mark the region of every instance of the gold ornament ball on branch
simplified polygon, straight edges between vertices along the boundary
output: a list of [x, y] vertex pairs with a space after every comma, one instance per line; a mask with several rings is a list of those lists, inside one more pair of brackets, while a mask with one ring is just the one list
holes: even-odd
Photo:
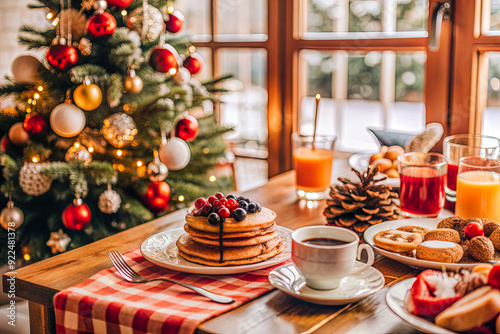
[[53, 131], [60, 136], [68, 138], [73, 137], [77, 135], [84, 129], [86, 122], [85, 114], [81, 109], [71, 103], [71, 101], [67, 101], [67, 102], [60, 104], [53, 109], [50, 116], [50, 124]]
[[164, 25], [163, 16], [159, 9], [153, 6], [145, 4], [145, 6], [141, 6], [129, 13], [127, 22], [127, 26], [131, 29], [137, 32], [141, 36], [141, 41], [147, 43], [155, 41], [160, 35], [163, 29]]
[[43, 164], [37, 163], [26, 163], [21, 169], [19, 175], [19, 184], [22, 189], [26, 194], [34, 196], [39, 196], [47, 192], [51, 188], [52, 179], [48, 177], [41, 174], [41, 169], [43, 168]]
[[65, 160], [68, 162], [76, 162], [81, 161], [86, 166], [90, 164], [92, 160], [92, 156], [86, 147], [82, 145], [72, 145], [68, 150], [65, 155]]
[[19, 83], [32, 84], [36, 83], [36, 79], [41, 64], [39, 60], [33, 56], [29, 55], [21, 55], [14, 60], [12, 64], [11, 70], [14, 77], [15, 81]]
[[109, 143], [115, 147], [121, 148], [130, 144], [134, 140], [134, 136], [137, 135], [138, 131], [136, 125], [134, 121], [131, 117], [124, 113], [119, 112], [111, 115], [104, 120], [103, 125], [101, 132], [108, 143]]
[[101, 104], [102, 100], [102, 93], [100, 88], [95, 84], [85, 84], [85, 83], [78, 86], [75, 90], [73, 94], [73, 98], [76, 105], [82, 109], [86, 111], [94, 110]]
[[143, 87], [143, 83], [142, 79], [138, 76], [134, 76], [129, 76], [125, 79], [124, 83], [126, 91], [128, 92], [137, 93], [141, 92]]
[[21, 146], [25, 144], [29, 139], [29, 133], [24, 129], [22, 121], [17, 123], [13, 124], [9, 130], [8, 135], [9, 138], [12, 143], [18, 146]]
[[19, 228], [24, 222], [24, 215], [21, 209], [15, 207], [13, 201], [9, 201], [6, 208], [3, 209], [0, 214], [0, 225], [6, 230]]

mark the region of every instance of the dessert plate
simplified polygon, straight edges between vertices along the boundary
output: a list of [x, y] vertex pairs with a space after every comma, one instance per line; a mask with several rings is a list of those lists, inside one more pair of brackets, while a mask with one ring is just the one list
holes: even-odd
[[386, 294], [386, 302], [390, 309], [411, 326], [423, 332], [432, 333], [453, 334], [455, 333], [439, 326], [423, 318], [408, 313], [404, 307], [404, 298], [415, 280], [415, 278], [410, 278], [397, 283], [388, 290]]
[[446, 217], [433, 218], [423, 218], [405, 219], [389, 221], [370, 226], [364, 233], [363, 237], [366, 242], [380, 253], [385, 256], [399, 262], [413, 267], [440, 270], [447, 269], [445, 270], [457, 271], [462, 268], [464, 268], [472, 270], [476, 265], [476, 263], [449, 263], [421, 260], [416, 258], [403, 255], [383, 249], [375, 245], [374, 241], [374, 237], [377, 233], [385, 230], [396, 229], [402, 226], [420, 226], [432, 229], [437, 228], [437, 224]]
[[[339, 288], [331, 290], [317, 290], [310, 288], [305, 284], [305, 280], [293, 263], [289, 263], [272, 270], [269, 275], [269, 280], [271, 284], [280, 290], [294, 297], [298, 298], [307, 302], [324, 305], [341, 305], [356, 302], [382, 289], [385, 283], [385, 279], [381, 272], [371, 266], [363, 272], [345, 277], [341, 280]], [[356, 267], [364, 265], [364, 263], [357, 261]]]
[[[348, 160], [349, 165], [353, 168], [361, 172], [366, 171], [369, 165], [369, 160], [372, 155], [372, 154], [357, 153], [350, 156]], [[393, 187], [399, 188], [400, 184], [400, 179], [398, 178], [387, 178], [387, 179], [383, 181], [382, 180], [380, 184], [381, 184], [389, 185]], [[379, 174], [386, 175], [382, 173], [381, 173]]]
[[178, 255], [178, 250], [176, 244], [177, 239], [186, 232], [182, 227], [158, 233], [150, 237], [143, 242], [140, 248], [142, 255], [149, 261], [162, 267], [182, 272], [199, 274], [214, 275], [223, 275], [248, 272], [265, 268], [281, 263], [289, 259], [291, 255], [291, 235], [292, 231], [286, 228], [278, 226], [277, 231], [285, 247], [283, 252], [273, 257], [261, 262], [245, 265], [234, 266], [214, 267], [190, 262]]

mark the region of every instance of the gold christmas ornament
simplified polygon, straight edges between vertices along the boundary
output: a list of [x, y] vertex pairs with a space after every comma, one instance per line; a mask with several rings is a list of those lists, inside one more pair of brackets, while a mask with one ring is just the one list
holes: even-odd
[[120, 112], [111, 115], [104, 120], [103, 125], [101, 132], [108, 143], [109, 143], [115, 147], [120, 148], [124, 147], [128, 145], [134, 140], [134, 136], [137, 135], [138, 131], [135, 123], [133, 118], [124, 113]]
[[116, 213], [120, 207], [121, 203], [121, 198], [119, 194], [115, 191], [111, 189], [111, 186], [108, 186], [108, 189], [102, 193], [99, 197], [98, 202], [98, 206], [101, 212], [108, 214]]
[[75, 143], [74, 145], [69, 148], [65, 155], [65, 160], [68, 162], [74, 162], [81, 161], [86, 166], [90, 164], [92, 160], [92, 156], [88, 149], [84, 146], [78, 143]]
[[129, 13], [127, 22], [127, 26], [131, 29], [137, 32], [140, 36], [142, 42], [149, 43], [155, 41], [160, 35], [163, 30], [164, 26], [163, 16], [159, 9], [155, 7], [148, 4], [143, 5], [145, 6], [141, 6]]
[[328, 224], [351, 229], [361, 235], [369, 226], [377, 224], [383, 221], [399, 219], [400, 208], [397, 202], [398, 194], [392, 191], [392, 187], [388, 185], [377, 185], [378, 182], [387, 179], [385, 177], [375, 180], [374, 179], [378, 171], [377, 167], [369, 166], [367, 171], [363, 173], [353, 169], [360, 181], [351, 181], [345, 178], [339, 178], [341, 185], [331, 186], [330, 197], [327, 201], [327, 206], [323, 213], [327, 219]]
[[40, 172], [44, 165], [37, 163], [26, 163], [20, 170], [19, 178], [19, 182], [20, 186], [25, 193], [29, 195], [37, 196], [41, 195], [45, 193], [50, 189], [52, 180], [50, 177], [42, 176]]
[[22, 121], [17, 123], [13, 124], [9, 130], [8, 135], [8, 136], [10, 140], [14, 145], [21, 146], [25, 144], [29, 140], [29, 136], [28, 132], [24, 129]]
[[148, 164], [147, 169], [147, 174], [151, 182], [159, 182], [165, 180], [168, 175], [168, 169], [166, 165], [160, 161], [160, 159], [156, 150], [154, 150], [154, 160]]
[[125, 88], [127, 92], [138, 93], [142, 91], [143, 87], [143, 83], [142, 79], [138, 76], [136, 74], [134, 70], [130, 70], [129, 76], [127, 76], [124, 82]]
[[0, 214], [0, 225], [6, 230], [19, 228], [24, 222], [24, 215], [21, 209], [15, 207], [13, 201], [8, 201], [7, 207], [2, 210]]
[[71, 241], [71, 239], [68, 235], [64, 233], [62, 229], [58, 229], [60, 230], [57, 232], [51, 232], [50, 238], [49, 239], [46, 244], [47, 246], [51, 248], [52, 255], [53, 254], [62, 253], [66, 251], [68, 245]]
[[83, 37], [86, 33], [86, 29], [87, 19], [83, 13], [78, 10], [71, 8], [62, 11], [59, 15], [59, 25], [65, 29], [70, 26], [67, 24], [70, 23], [72, 39], [74, 40], [78, 40]]
[[101, 104], [102, 100], [102, 93], [100, 88], [95, 84], [91, 84], [90, 80], [86, 79], [85, 81], [76, 88], [73, 94], [73, 99], [76, 105], [82, 109], [86, 111], [94, 110]]
[[72, 104], [71, 100], [66, 100], [65, 103], [60, 104], [53, 109], [50, 116], [50, 124], [53, 131], [60, 136], [68, 138], [73, 137], [79, 134], [84, 128], [86, 124], [86, 120], [84, 112], [79, 108], [73, 104]]

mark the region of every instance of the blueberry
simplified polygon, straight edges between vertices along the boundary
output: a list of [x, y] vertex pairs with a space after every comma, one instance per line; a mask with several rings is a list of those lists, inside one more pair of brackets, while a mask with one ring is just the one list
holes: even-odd
[[248, 207], [248, 203], [245, 201], [242, 200], [238, 202], [239, 207], [246, 211], [247, 211]]
[[210, 213], [210, 215], [208, 217], [208, 222], [212, 225], [217, 225], [219, 224], [221, 220], [220, 216], [216, 213]]
[[250, 203], [247, 210], [249, 213], [253, 213], [260, 212], [262, 208], [261, 208], [260, 204], [256, 203]]
[[251, 203], [251, 201], [248, 197], [240, 196], [239, 196], [237, 200], [239, 201], [237, 202], [242, 201], [246, 201], [247, 203]]
[[230, 194], [226, 196], [226, 199], [235, 199], [236, 201], [236, 196], [232, 194]]
[[239, 222], [244, 221], [247, 215], [247, 214], [245, 210], [241, 208], [236, 208], [232, 214], [232, 215], [235, 220]]

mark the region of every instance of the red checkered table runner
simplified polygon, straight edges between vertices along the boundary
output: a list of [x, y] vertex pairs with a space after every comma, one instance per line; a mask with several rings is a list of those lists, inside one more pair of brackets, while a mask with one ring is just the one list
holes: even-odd
[[273, 289], [268, 280], [268, 275], [271, 270], [279, 265], [248, 273], [220, 276], [215, 276], [180, 273], [157, 266], [145, 260], [138, 248], [124, 254], [125, 260], [133, 269], [146, 278], [167, 277], [202, 287], [210, 291], [235, 298], [237, 301], [231, 304], [222, 304], [216, 303], [180, 285], [159, 281], [136, 284], [124, 281], [114, 267], [100, 272], [80, 284], [57, 293], [54, 297], [54, 302], [57, 333], [169, 333], [193, 333], [200, 323], [237, 307]]

